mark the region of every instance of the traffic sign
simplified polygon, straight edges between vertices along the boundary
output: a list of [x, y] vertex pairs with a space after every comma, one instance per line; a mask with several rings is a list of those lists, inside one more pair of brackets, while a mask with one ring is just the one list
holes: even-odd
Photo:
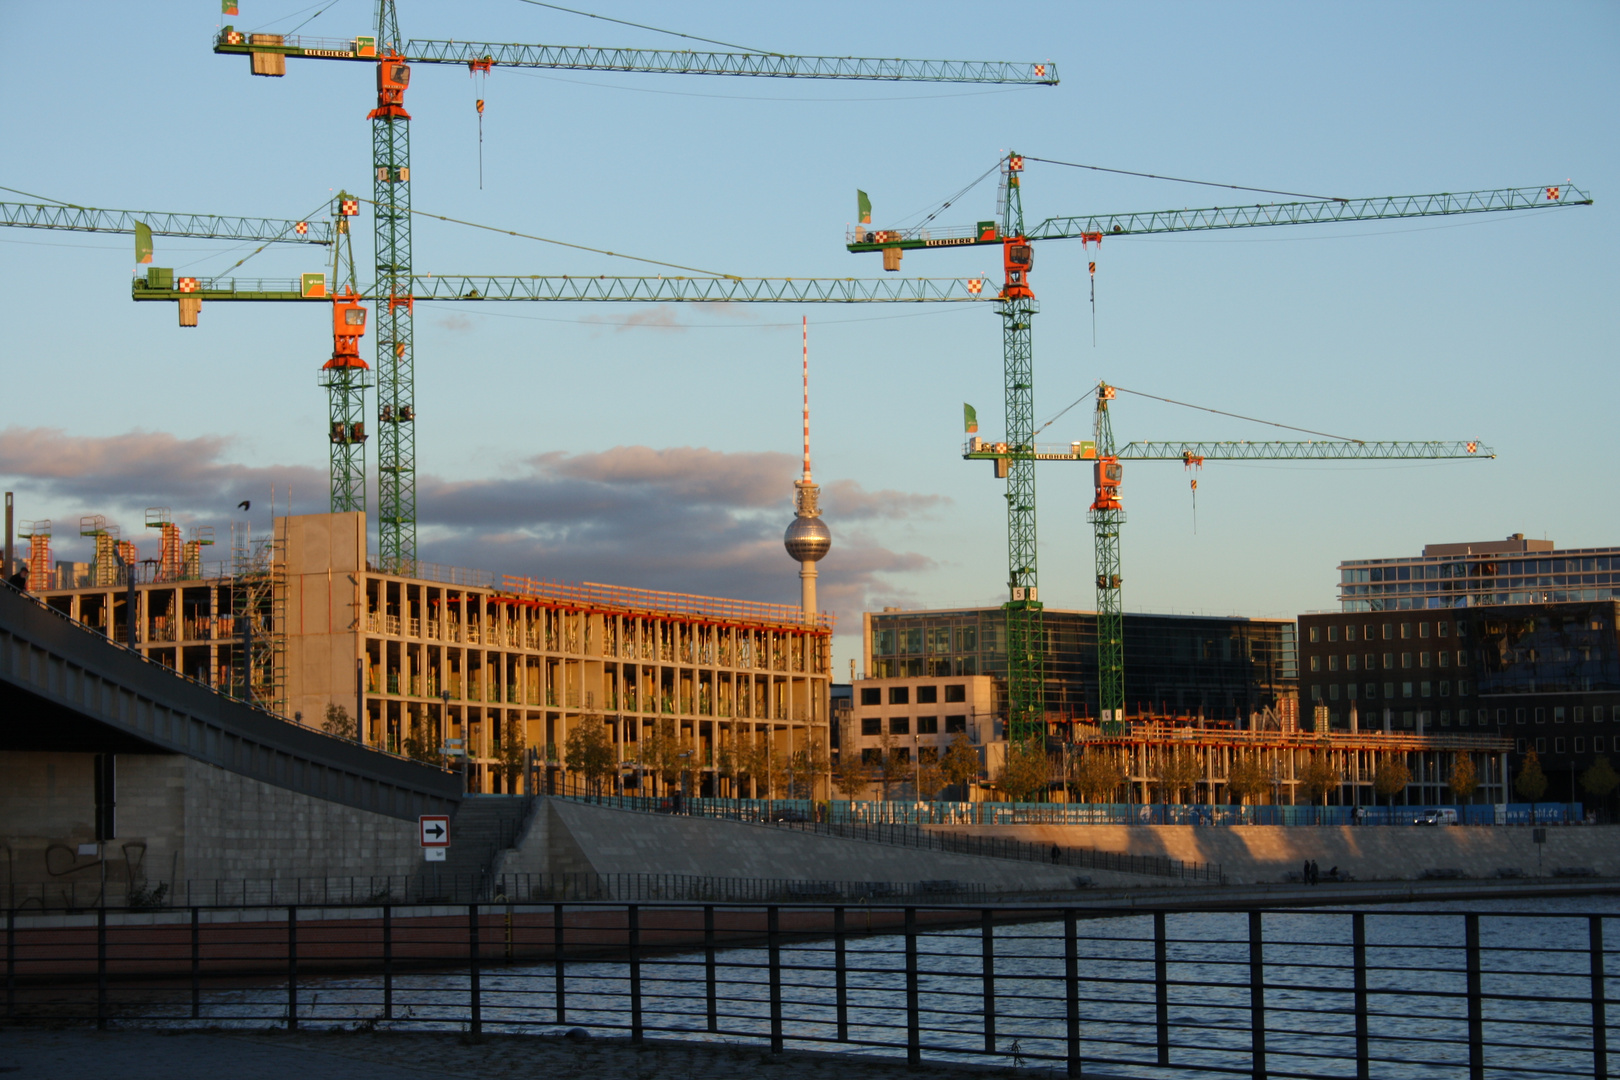
[[450, 844], [449, 827], [450, 819], [448, 815], [424, 815], [419, 817], [420, 845], [425, 848], [447, 848]]
[[447, 861], [447, 849], [443, 847], [429, 847], [423, 849], [424, 853], [425, 861], [434, 862], [443, 862]]

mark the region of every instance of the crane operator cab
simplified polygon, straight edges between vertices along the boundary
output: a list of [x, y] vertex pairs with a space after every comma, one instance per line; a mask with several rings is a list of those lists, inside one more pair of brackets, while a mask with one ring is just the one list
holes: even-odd
[[1034, 297], [1026, 278], [1033, 262], [1033, 248], [1022, 236], [1004, 239], [1004, 288], [1002, 294], [1003, 298], [1020, 297]]
[[1090, 508], [1094, 511], [1121, 510], [1119, 491], [1122, 475], [1122, 466], [1115, 456], [1105, 456], [1097, 460], [1094, 469], [1096, 499]]

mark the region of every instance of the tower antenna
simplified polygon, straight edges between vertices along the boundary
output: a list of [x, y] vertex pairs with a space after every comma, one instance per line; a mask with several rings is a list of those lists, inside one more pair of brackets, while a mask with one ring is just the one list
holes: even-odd
[[795, 518], [785, 533], [784, 544], [791, 557], [800, 563], [801, 605], [806, 622], [812, 625], [819, 623], [816, 593], [817, 563], [831, 549], [831, 532], [820, 518], [818, 503], [819, 489], [811, 477], [808, 377], [808, 318], [804, 316], [802, 326], [802, 422], [803, 454], [802, 477], [795, 484]]

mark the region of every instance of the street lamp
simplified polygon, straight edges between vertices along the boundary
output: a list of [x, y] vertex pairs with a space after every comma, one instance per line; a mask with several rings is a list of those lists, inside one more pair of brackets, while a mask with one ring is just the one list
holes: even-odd
[[682, 760], [682, 785], [681, 789], [682, 805], [680, 809], [689, 814], [690, 810], [690, 761], [693, 751], [689, 749], [680, 753], [678, 757]]

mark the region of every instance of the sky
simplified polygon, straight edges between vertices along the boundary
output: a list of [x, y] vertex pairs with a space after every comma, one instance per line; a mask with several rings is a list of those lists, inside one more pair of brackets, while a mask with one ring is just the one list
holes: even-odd
[[[1363, 439], [1481, 439], [1498, 457], [1461, 463], [1207, 464], [1194, 495], [1179, 464], [1127, 465], [1123, 554], [1126, 610], [1284, 617], [1335, 606], [1336, 563], [1521, 532], [1572, 547], [1620, 544], [1611, 445], [1618, 394], [1614, 196], [1620, 193], [1620, 5], [1570, 2], [1547, 18], [1517, 4], [1026, 3], [1000, 14], [970, 2], [777, 4], [599, 1], [583, 11], [750, 48], [789, 53], [1055, 62], [1061, 85], [1019, 88], [500, 70], [479, 81], [455, 65], [417, 65], [409, 92], [414, 208], [556, 240], [738, 275], [882, 277], [880, 258], [843, 250], [858, 187], [871, 195], [875, 225], [917, 222], [1014, 149], [1030, 157], [1332, 197], [1414, 194], [1574, 182], [1596, 205], [1552, 211], [1408, 221], [1038, 244], [1033, 274], [1036, 414], [1043, 423], [1103, 379], [1129, 389], [1284, 424]], [[821, 566], [820, 597], [836, 613], [835, 671], [858, 655], [861, 610], [998, 604], [1006, 597], [1005, 495], [987, 463], [960, 460], [964, 401], [992, 439], [1002, 431], [1002, 327], [992, 305], [653, 305], [418, 304], [416, 401], [422, 558], [503, 572], [795, 603], [798, 569], [781, 548], [799, 464], [800, 317], [809, 316], [814, 469], [835, 546]], [[179, 329], [173, 305], [131, 302], [132, 239], [122, 236], [0, 229], [0, 325], [4, 326], [0, 477], [23, 518], [55, 521], [57, 558], [88, 558], [76, 521], [98, 512], [155, 550], [143, 508], [166, 505], [186, 524], [268, 529], [272, 485], [278, 512], [326, 510], [326, 403], [315, 374], [331, 351], [327, 312], [314, 305], [205, 303], [197, 329]], [[252, 78], [247, 59], [211, 53], [217, 26], [342, 38], [371, 32], [372, 4], [241, 1], [240, 15], [222, 20], [216, 3], [39, 5], [4, 0], [0, 9], [0, 186], [85, 206], [307, 218], [338, 188], [369, 194], [373, 70], [363, 64], [289, 60], [286, 78]], [[676, 48], [682, 39], [516, 0], [435, 5], [403, 0], [404, 37]], [[1281, 198], [1030, 162], [1023, 184], [1026, 217], [1233, 205]], [[413, 249], [417, 273], [640, 274], [647, 265], [418, 218]], [[1041, 597], [1050, 607], [1093, 607], [1089, 475], [1072, 464], [1038, 468]], [[1278, 429], [1123, 394], [1112, 410], [1118, 440], [1291, 437]], [[158, 237], [156, 263], [200, 275], [227, 274], [252, 247]], [[994, 248], [908, 252], [902, 275], [999, 278]], [[271, 247], [235, 272], [273, 278], [323, 268], [324, 248]], [[938, 214], [940, 226], [995, 216], [994, 175]], [[1088, 401], [1041, 433], [1052, 442], [1091, 437]]]

